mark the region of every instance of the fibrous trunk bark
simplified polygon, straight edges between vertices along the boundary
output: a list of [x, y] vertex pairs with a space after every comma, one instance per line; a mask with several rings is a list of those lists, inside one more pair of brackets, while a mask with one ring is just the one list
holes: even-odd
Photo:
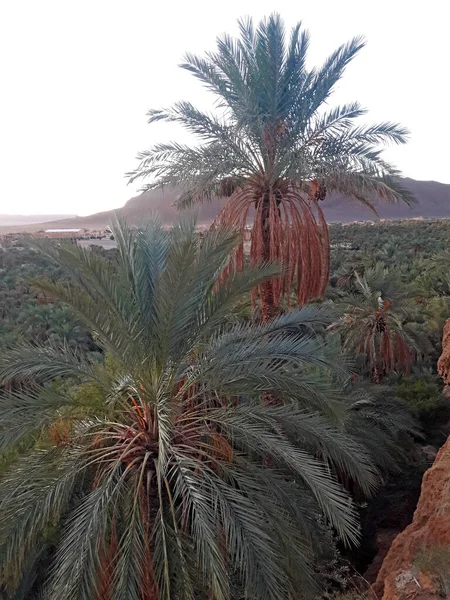
[[[261, 220], [262, 256], [263, 263], [269, 263], [271, 260], [271, 243], [270, 220], [269, 216], [270, 206], [268, 195], [263, 198], [262, 218]], [[263, 322], [268, 322], [274, 317], [275, 317], [278, 311], [274, 301], [273, 286], [272, 280], [270, 280], [261, 284], [261, 294], [260, 298], [261, 302], [261, 314]]]
[[[276, 316], [279, 310], [275, 303], [273, 289], [273, 282], [270, 280], [263, 283], [261, 287], [261, 311], [262, 321], [266, 323]], [[264, 198], [263, 202], [261, 226], [262, 228], [262, 259], [265, 264], [271, 262], [271, 238], [269, 212], [270, 206], [268, 198]], [[278, 405], [282, 403], [281, 397], [267, 392], [263, 392], [262, 400], [265, 405]], [[266, 460], [265, 465], [270, 467], [270, 461]]]

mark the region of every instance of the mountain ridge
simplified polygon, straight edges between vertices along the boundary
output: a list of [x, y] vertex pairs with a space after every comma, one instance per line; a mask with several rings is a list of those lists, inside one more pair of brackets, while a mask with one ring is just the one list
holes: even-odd
[[[379, 218], [389, 219], [428, 218], [450, 218], [450, 185], [434, 181], [420, 181], [405, 177], [402, 183], [417, 197], [417, 203], [410, 207], [405, 204], [389, 204], [376, 200], [374, 203], [379, 213], [378, 218], [366, 207], [335, 193], [331, 194], [321, 205], [328, 222], [343, 222], [373, 220]], [[7, 227], [0, 221], [0, 233], [15, 232], [34, 232], [55, 226], [62, 228], [102, 229], [108, 225], [115, 214], [126, 220], [132, 225], [136, 225], [148, 219], [155, 212], [159, 213], [164, 223], [169, 226], [173, 221], [177, 211], [173, 205], [178, 195], [177, 191], [172, 189], [161, 190], [157, 189], [132, 197], [124, 206], [114, 210], [100, 212], [89, 216], [65, 218], [55, 221], [50, 221]], [[216, 200], [202, 206], [199, 210], [198, 223], [205, 225], [210, 224], [227, 200]]]
[[0, 227], [11, 226], [21, 226], [32, 225], [44, 222], [55, 222], [72, 218], [76, 218], [76, 214], [55, 214], [33, 215], [11, 214], [0, 214]]

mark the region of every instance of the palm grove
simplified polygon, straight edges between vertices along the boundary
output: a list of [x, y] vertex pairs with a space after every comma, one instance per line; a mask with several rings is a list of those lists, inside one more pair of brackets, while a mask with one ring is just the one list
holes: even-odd
[[[408, 375], [415, 361], [431, 355], [420, 341], [418, 303], [411, 304], [396, 282], [408, 276], [382, 253], [375, 264], [360, 247], [351, 257], [332, 254], [330, 283], [330, 241], [320, 204], [335, 190], [371, 208], [375, 195], [389, 202], [412, 201], [393, 168], [381, 156], [385, 142], [404, 143], [408, 132], [396, 124], [359, 125], [365, 111], [356, 103], [329, 109], [329, 98], [346, 67], [364, 45], [359, 38], [337, 49], [319, 69], [307, 69], [308, 33], [298, 25], [288, 37], [280, 17], [273, 15], [255, 27], [251, 21], [240, 22], [240, 38], [220, 37], [216, 51], [201, 58], [187, 54], [183, 66], [213, 93], [216, 111], [206, 115], [187, 102], [149, 113], [149, 121], [178, 122], [197, 138], [195, 146], [161, 143], [142, 153], [131, 179], [144, 178], [148, 187], [168, 186], [180, 189], [180, 210], [221, 196], [229, 200], [204, 238], [196, 233], [195, 219], [182, 211], [170, 232], [155, 218], [139, 229], [118, 221], [113, 227], [118, 249], [112, 258], [74, 245], [40, 245], [38, 251], [58, 274], [31, 284], [78, 319], [50, 336], [47, 330], [27, 344], [6, 336], [1, 357], [0, 590], [5, 598], [172, 600], [280, 599], [321, 597], [329, 588], [329, 550], [337, 544], [344, 553], [360, 543], [359, 505], [373, 497], [402, 459], [403, 450], [419, 435], [420, 424], [395, 396], [408, 400]], [[411, 296], [446, 310], [446, 295], [408, 290]], [[250, 252], [244, 253], [243, 231], [251, 223]], [[394, 377], [399, 393], [385, 392]], [[429, 317], [427, 342], [433, 344]]]

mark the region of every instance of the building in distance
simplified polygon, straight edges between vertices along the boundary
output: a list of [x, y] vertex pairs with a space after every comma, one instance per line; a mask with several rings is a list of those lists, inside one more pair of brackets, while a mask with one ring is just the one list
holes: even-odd
[[60, 239], [67, 238], [71, 239], [79, 237], [84, 233], [84, 229], [48, 229], [44, 231], [43, 237], [46, 237]]

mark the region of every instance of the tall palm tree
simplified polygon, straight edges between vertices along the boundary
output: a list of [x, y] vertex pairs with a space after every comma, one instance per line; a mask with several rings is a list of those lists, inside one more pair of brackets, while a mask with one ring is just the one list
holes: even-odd
[[414, 312], [418, 306], [410, 298], [414, 291], [400, 280], [393, 271], [386, 269], [382, 263], [376, 263], [372, 269], [367, 269], [363, 275], [355, 273], [352, 291], [341, 299], [344, 314], [340, 320], [332, 326], [341, 336], [344, 350], [355, 354], [361, 361], [363, 368], [369, 369], [371, 379], [376, 383], [380, 383], [383, 377], [394, 372], [408, 373], [413, 360], [419, 354], [419, 346], [409, 323], [414, 320]]
[[[143, 189], [167, 186], [182, 188], [178, 206], [183, 207], [215, 198], [230, 198], [217, 220], [244, 229], [252, 218], [250, 259], [253, 265], [271, 261], [285, 264], [284, 275], [260, 285], [263, 316], [267, 319], [275, 315], [282, 296], [288, 297], [294, 283], [299, 306], [322, 295], [328, 282], [329, 270], [329, 243], [327, 226], [319, 203], [331, 192], [339, 192], [374, 209], [372, 201], [376, 195], [389, 202], [412, 201], [411, 197], [397, 179], [398, 171], [382, 158], [382, 145], [388, 142], [403, 144], [407, 138], [407, 129], [392, 123], [364, 126], [354, 122], [366, 112], [357, 102], [331, 108], [326, 107], [332, 93], [348, 65], [365, 44], [359, 37], [336, 49], [320, 68], [309, 70], [306, 65], [309, 35], [299, 24], [293, 27], [289, 40], [281, 18], [274, 14], [259, 23], [256, 29], [251, 19], [239, 22], [240, 36], [237, 40], [225, 35], [218, 39], [216, 52], [208, 52], [204, 58], [187, 54], [182, 67], [194, 75], [216, 97], [217, 112], [209, 114], [200, 111], [187, 101], [179, 102], [169, 109], [148, 111], [149, 122], [163, 121], [179, 123], [197, 138], [198, 143], [192, 146], [176, 143], [158, 144], [139, 154], [140, 164], [130, 175], [130, 180], [150, 177], [150, 182]], [[242, 243], [236, 253], [236, 266], [242, 269], [244, 252]]]
[[[156, 222], [136, 231], [118, 224], [113, 231], [118, 245], [118, 266], [87, 250], [71, 245], [47, 248], [49, 255], [66, 270], [72, 283], [44, 283], [43, 290], [71, 307], [92, 331], [108, 359], [100, 364], [68, 346], [19, 346], [1, 355], [0, 381], [21, 382], [21, 387], [0, 397], [0, 443], [5, 456], [20, 454], [0, 480], [0, 584], [13, 591], [38, 559], [44, 543], [56, 545], [45, 595], [49, 600], [96, 598], [140, 600], [229, 599], [243, 596], [260, 600], [305, 597], [312, 584], [312, 567], [326, 521], [348, 542], [355, 542], [359, 533], [351, 500], [333, 473], [340, 471], [369, 493], [376, 477], [368, 453], [338, 427], [343, 406], [336, 383], [342, 371], [335, 354], [313, 330], [330, 319], [325, 308], [307, 306], [258, 325], [227, 318], [240, 297], [279, 272], [271, 266], [241, 272], [224, 281], [222, 273], [238, 241], [228, 228], [212, 230], [201, 240], [195, 233], [195, 224], [180, 220], [169, 233]], [[269, 406], [260, 402], [263, 393], [283, 395], [283, 406]]]

